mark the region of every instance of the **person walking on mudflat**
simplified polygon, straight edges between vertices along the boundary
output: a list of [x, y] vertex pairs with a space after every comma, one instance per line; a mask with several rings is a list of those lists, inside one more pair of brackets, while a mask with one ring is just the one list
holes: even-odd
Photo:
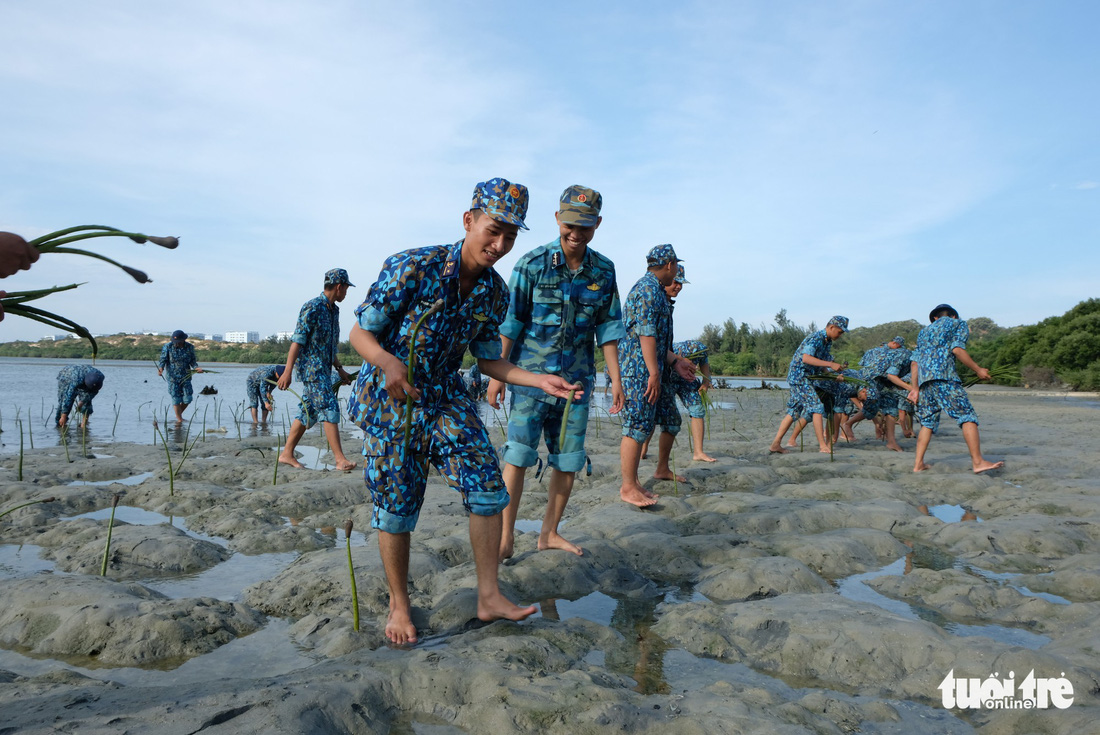
[[933, 435], [938, 429], [940, 414], [943, 410], [960, 425], [971, 459], [973, 472], [977, 474], [1004, 467], [1004, 461], [989, 462], [981, 454], [978, 418], [957, 373], [955, 363], [956, 359], [972, 370], [982, 381], [990, 378], [990, 372], [977, 364], [965, 349], [970, 334], [967, 323], [961, 320], [957, 311], [948, 304], [941, 304], [933, 309], [929, 316], [930, 324], [919, 333], [911, 365], [911, 388], [908, 399], [916, 405], [916, 415], [921, 425], [917, 439], [914, 472], [922, 472], [929, 468], [924, 458]]
[[183, 412], [193, 399], [193, 391], [191, 377], [192, 373], [203, 373], [202, 369], [198, 366], [193, 345], [187, 342], [188, 335], [181, 330], [176, 330], [171, 336], [171, 341], [163, 345], [160, 356], [157, 362], [158, 375], [163, 377], [166, 370], [168, 374], [166, 379], [170, 396], [175, 412], [177, 424], [182, 422]]
[[[639, 507], [649, 507], [656, 503], [659, 496], [646, 490], [638, 480], [638, 470], [643, 446], [656, 426], [657, 403], [662, 393], [662, 386], [674, 370], [686, 381], [694, 380], [694, 364], [672, 352], [672, 305], [664, 289], [675, 282], [679, 260], [671, 243], [653, 247], [647, 255], [647, 271], [632, 288], [625, 302], [623, 319], [626, 336], [619, 340], [620, 365], [625, 402], [621, 413], [622, 431], [620, 458], [622, 477], [620, 499]], [[663, 432], [658, 445], [663, 444], [668, 436], [669, 450], [674, 436]], [[659, 479], [673, 479], [670, 471], [668, 477]]]
[[[548, 396], [539, 389], [519, 386], [512, 389], [503, 475], [511, 499], [503, 514], [503, 530], [499, 557], [501, 561], [513, 555], [514, 530], [523, 491], [526, 470], [537, 462], [540, 436], [545, 437], [551, 471], [547, 504], [537, 545], [538, 550], [559, 549], [582, 555], [582, 548], [560, 536], [558, 528], [574, 484], [576, 472], [586, 465], [585, 440], [595, 376], [594, 345], [600, 345], [611, 376], [612, 399], [611, 414], [618, 413], [623, 403], [618, 361], [618, 341], [624, 334], [614, 264], [589, 246], [601, 222], [602, 194], [592, 189], [574, 184], [562, 193], [556, 218], [560, 238], [525, 254], [514, 267], [509, 287], [511, 295], [507, 317], [501, 327], [502, 357], [527, 370], [558, 375], [569, 382], [583, 384], [584, 399], [574, 401], [562, 434], [566, 400]], [[491, 380], [486, 394], [491, 406], [498, 408], [505, 389], [503, 381]]]
[[56, 413], [56, 426], [64, 428], [67, 424], [70, 413], [74, 412], [82, 414], [80, 426], [86, 428], [88, 419], [93, 412], [92, 401], [101, 389], [104, 381], [104, 376], [101, 371], [89, 365], [73, 365], [63, 368], [58, 374], [58, 405]]
[[492, 379], [538, 389], [561, 399], [583, 386], [569, 383], [560, 376], [533, 374], [501, 358], [500, 326], [508, 312], [508, 288], [493, 266], [512, 249], [528, 208], [527, 188], [496, 177], [476, 186], [470, 208], [462, 217], [465, 238], [454, 244], [412, 249], [391, 256], [356, 313], [358, 320], [351, 332], [351, 344], [364, 359], [348, 407], [350, 416], [364, 431], [364, 478], [373, 502], [371, 526], [378, 530], [379, 547], [391, 600], [384, 634], [395, 644], [414, 644], [418, 639], [407, 585], [411, 539], [424, 501], [429, 465], [434, 465], [448, 485], [459, 492], [469, 517], [469, 532], [477, 576], [477, 618], [522, 620], [537, 611], [534, 606], [519, 607], [499, 591], [498, 560], [502, 530], [502, 512], [510, 501], [489, 436], [459, 372], [467, 348], [477, 358], [481, 371]]
[[775, 437], [768, 450], [772, 453], [788, 453], [782, 445], [783, 437], [797, 419], [804, 414], [810, 414], [821, 453], [829, 453], [831, 449], [827, 446], [824, 423], [824, 405], [807, 376], [819, 372], [819, 368], [827, 368], [835, 372], [841, 371], [845, 366], [832, 360], [831, 344], [848, 329], [848, 319], [843, 316], [833, 316], [824, 329], [813, 332], [805, 338], [796, 351], [789, 365], [787, 380], [790, 387], [790, 394], [787, 405], [787, 413], [782, 420]]
[[331, 380], [331, 371], [335, 367], [343, 384], [350, 384], [354, 377], [344, 369], [337, 356], [339, 341], [339, 302], [343, 301], [351, 284], [346, 270], [336, 267], [325, 274], [322, 294], [305, 303], [301, 309], [284, 369], [276, 385], [281, 391], [289, 388], [293, 373], [303, 385], [298, 414], [288, 433], [286, 444], [278, 458], [278, 462], [300, 468], [304, 466], [295, 458], [295, 448], [307, 430], [320, 420], [334, 458], [336, 469], [343, 471], [354, 469], [356, 464], [348, 460], [342, 450], [339, 428], [340, 409]]

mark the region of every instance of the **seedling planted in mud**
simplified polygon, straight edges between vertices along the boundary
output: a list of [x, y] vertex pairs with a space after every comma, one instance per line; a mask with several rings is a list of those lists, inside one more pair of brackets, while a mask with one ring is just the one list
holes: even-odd
[[106, 576], [108, 564], [111, 540], [113, 529], [113, 523], [116, 509], [122, 495], [116, 493], [113, 497], [111, 509], [111, 514], [109, 519], [106, 542], [101, 567], [101, 576]]
[[351, 544], [351, 534], [353, 527], [353, 520], [347, 519], [344, 525], [351, 591], [352, 603], [353, 625], [354, 630], [358, 632], [360, 628], [359, 608], [355, 576], [352, 559]]
[[30, 501], [14, 506], [11, 508], [0, 512], [0, 518], [17, 510], [31, 505], [52, 502], [53, 502], [57, 499], [53, 496]]

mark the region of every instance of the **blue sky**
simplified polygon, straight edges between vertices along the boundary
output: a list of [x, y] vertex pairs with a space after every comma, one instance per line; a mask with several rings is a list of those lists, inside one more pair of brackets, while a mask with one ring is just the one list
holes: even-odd
[[[356, 284], [344, 306], [345, 327], [387, 255], [406, 248], [456, 241], [474, 183], [498, 175], [528, 185], [532, 194], [529, 227], [499, 270], [507, 278], [517, 255], [557, 237], [553, 216], [562, 188], [580, 182], [604, 194], [604, 221], [592, 245], [616, 262], [622, 297], [644, 271], [644, 253], [655, 244], [673, 242], [691, 280], [678, 301], [675, 334], [684, 339], [726, 319], [768, 325], [781, 307], [799, 325], [845, 313], [854, 327], [925, 316], [931, 306], [947, 300], [965, 317], [986, 316], [1005, 326], [1038, 322], [1100, 293], [1100, 45], [1100, 2], [609, 2], [570, 7], [550, 3], [392, 2], [333, 1], [293, 2], [0, 0], [0, 228], [31, 237], [72, 224], [95, 223], [181, 237], [176, 252], [101, 239], [93, 248], [148, 272], [155, 282], [139, 286], [121, 272], [81, 257], [52, 255], [0, 284], [9, 291], [87, 280], [88, 284], [40, 303], [99, 332], [176, 329], [203, 332], [291, 330], [301, 303], [319, 293], [324, 270], [345, 266]], [[11, 316], [0, 325], [0, 340], [35, 338], [52, 330]]]

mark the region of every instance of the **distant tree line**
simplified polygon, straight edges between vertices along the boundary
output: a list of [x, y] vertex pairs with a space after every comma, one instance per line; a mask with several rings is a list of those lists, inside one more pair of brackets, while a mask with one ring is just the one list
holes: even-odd
[[[277, 340], [272, 337], [257, 343], [229, 343], [200, 340], [192, 341], [199, 362], [217, 362], [251, 364], [282, 364], [286, 362], [290, 340]], [[169, 341], [167, 337], [151, 335], [131, 335], [120, 334], [98, 338], [98, 358], [155, 362], [158, 358], [163, 344]], [[91, 362], [93, 349], [88, 341], [74, 338], [56, 341], [0, 343], [0, 356], [57, 358]], [[362, 360], [346, 341], [340, 343], [337, 354], [345, 365], [357, 366]]]

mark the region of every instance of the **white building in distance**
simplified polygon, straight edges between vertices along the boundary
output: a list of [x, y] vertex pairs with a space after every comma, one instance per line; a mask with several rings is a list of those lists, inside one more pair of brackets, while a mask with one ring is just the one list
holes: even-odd
[[225, 333], [224, 337], [226, 342], [231, 343], [259, 343], [260, 340], [258, 331], [231, 331]]

